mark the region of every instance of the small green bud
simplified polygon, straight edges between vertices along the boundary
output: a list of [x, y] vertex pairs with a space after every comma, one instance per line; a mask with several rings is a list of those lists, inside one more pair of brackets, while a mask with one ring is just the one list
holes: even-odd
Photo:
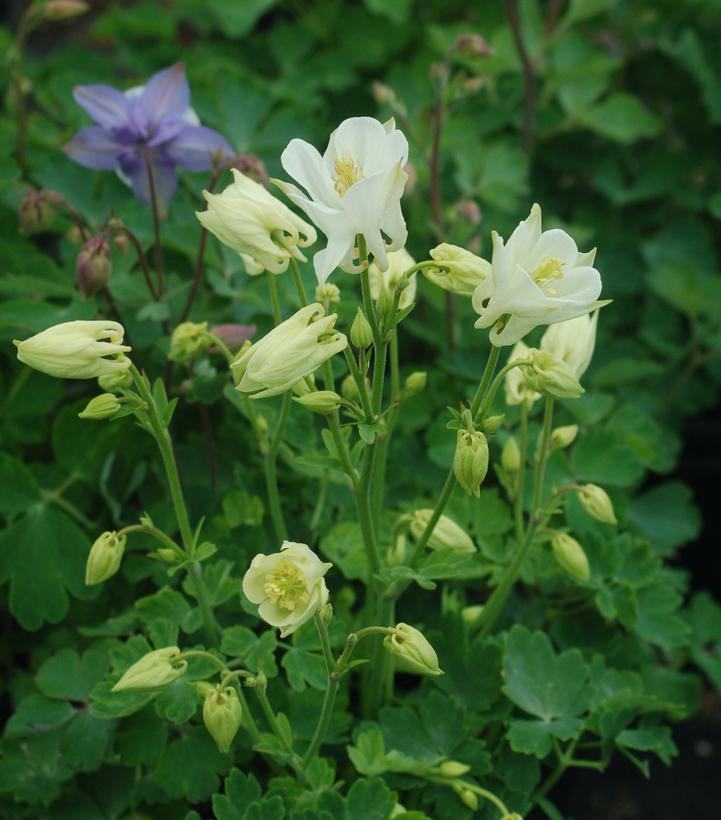
[[499, 414], [485, 419], [483, 423], [483, 430], [486, 435], [490, 435], [498, 431], [502, 425], [505, 419], [505, 414]]
[[218, 686], [206, 694], [203, 706], [203, 718], [205, 726], [222, 753], [228, 753], [230, 749], [234, 738], [240, 728], [242, 717], [242, 710], [236, 689], [230, 686], [221, 690]]
[[360, 398], [360, 394], [355, 380], [352, 375], [346, 376], [341, 384], [341, 394], [343, 398], [350, 402], [358, 402]]
[[510, 436], [502, 449], [501, 458], [501, 462], [502, 466], [507, 472], [512, 473], [518, 471], [521, 466], [521, 453], [515, 438]]
[[178, 553], [174, 550], [168, 547], [160, 547], [152, 553], [152, 556], [168, 563], [179, 563], [179, 558]]
[[78, 414], [79, 418], [89, 420], [102, 420], [113, 417], [121, 406], [119, 399], [112, 393], [104, 393], [91, 399], [83, 411]]
[[431, 645], [420, 631], [404, 623], [398, 623], [392, 634], [387, 635], [383, 642], [384, 648], [395, 657], [398, 670], [416, 674], [437, 676], [444, 673], [439, 667], [436, 653]]
[[[447, 516], [441, 515], [434, 528], [427, 543], [431, 549], [452, 549], [459, 553], [476, 553], [476, 546], [470, 537], [457, 523]], [[410, 532], [416, 540], [420, 538], [431, 518], [433, 513], [433, 509], [417, 509], [413, 514], [410, 523]]]
[[427, 382], [427, 373], [423, 371], [415, 371], [408, 376], [405, 382], [404, 389], [409, 396], [415, 395], [421, 392], [425, 389]]
[[562, 426], [553, 430], [551, 434], [551, 442], [553, 446], [563, 448], [570, 446], [576, 438], [578, 433], [578, 425], [572, 425]]
[[443, 777], [454, 778], [461, 777], [470, 771], [471, 766], [452, 760], [447, 760], [440, 764], [439, 768], [439, 772]]
[[483, 605], [473, 605], [465, 607], [461, 610], [461, 617], [465, 624], [470, 625], [474, 624], [480, 617], [483, 610]]
[[578, 380], [565, 362], [546, 351], [531, 349], [529, 353], [529, 360], [533, 366], [523, 368], [523, 379], [530, 388], [549, 397], [562, 399], [577, 398], [585, 392]]
[[458, 792], [459, 797], [464, 804], [473, 811], [477, 811], [480, 803], [476, 794], [468, 789], [464, 789]]
[[390, 815], [391, 820], [394, 818], [401, 816], [407, 813], [407, 809], [400, 803], [396, 803], [393, 808]]
[[453, 466], [454, 474], [459, 484], [470, 494], [480, 497], [480, 486], [487, 474], [489, 459], [488, 445], [485, 435], [481, 432], [462, 428], [458, 430], [456, 449]]
[[103, 374], [98, 377], [98, 385], [104, 391], [110, 393], [116, 393], [130, 388], [134, 382], [128, 370], [116, 371]]
[[116, 574], [121, 564], [126, 542], [126, 535], [119, 536], [113, 531], [108, 531], [101, 534], [93, 543], [86, 562], [85, 579], [86, 585], [98, 585]]
[[325, 304], [336, 304], [340, 302], [340, 290], [336, 285], [329, 282], [326, 282], [317, 286], [315, 292], [315, 301]]
[[592, 484], [586, 484], [579, 488], [577, 492], [577, 498], [589, 515], [599, 522], [616, 526], [618, 522], [616, 518], [611, 500], [607, 493], [599, 486]]
[[191, 361], [210, 346], [212, 342], [207, 330], [207, 322], [198, 323], [184, 322], [175, 327], [172, 333], [168, 358], [171, 362], [186, 363]]
[[321, 609], [319, 614], [321, 618], [326, 625], [329, 625], [333, 617], [333, 607], [331, 603], [326, 603]]
[[558, 531], [553, 534], [551, 541], [554, 556], [563, 569], [579, 581], [585, 582], [589, 580], [591, 574], [588, 559], [582, 547], [576, 540], [566, 533]]
[[148, 691], [166, 686], [178, 679], [184, 674], [187, 668], [187, 661], [183, 660], [178, 646], [171, 646], [152, 651], [148, 653], [135, 663], [131, 665], [113, 687], [111, 691]]
[[351, 326], [350, 333], [350, 338], [353, 345], [359, 349], [365, 349], [373, 343], [373, 335], [371, 326], [366, 317], [362, 309], [358, 306], [356, 316]]
[[324, 415], [330, 414], [336, 411], [340, 407], [342, 400], [338, 394], [332, 391], [323, 390], [308, 393], [299, 397], [294, 397], [294, 401], [313, 412]]
[[56, 212], [56, 207], [62, 203], [63, 199], [61, 195], [45, 189], [41, 190], [29, 189], [24, 196], [19, 207], [19, 226], [21, 234], [30, 235], [45, 232], [50, 228], [54, 220]]

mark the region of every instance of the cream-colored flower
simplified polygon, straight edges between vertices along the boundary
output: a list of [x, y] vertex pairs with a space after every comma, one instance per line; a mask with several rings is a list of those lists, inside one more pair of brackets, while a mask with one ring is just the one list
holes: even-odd
[[551, 353], [557, 358], [563, 360], [578, 380], [585, 373], [591, 361], [595, 346], [597, 324], [599, 311], [595, 310], [592, 314], [586, 314], [567, 321], [557, 323], [550, 326], [545, 332], [541, 340], [540, 349]]
[[523, 376], [530, 388], [544, 395], [560, 399], [577, 398], [585, 392], [583, 388], [566, 363], [546, 351], [531, 349], [529, 353], [529, 357], [532, 367], [523, 368]]
[[294, 185], [277, 180], [273, 180], [310, 218], [328, 237], [327, 247], [314, 255], [314, 265], [319, 282], [324, 282], [337, 266], [348, 272], [358, 272], [356, 236], [362, 235], [379, 268], [384, 271], [389, 264], [387, 252], [400, 250], [406, 242], [407, 231], [399, 202], [408, 176], [404, 170], [408, 157], [408, 142], [391, 119], [384, 124], [370, 117], [355, 117], [345, 120], [331, 135], [327, 148], [322, 157], [315, 147], [300, 139], [293, 139], [282, 153], [281, 162], [285, 171], [305, 189], [305, 193]]
[[398, 623], [391, 634], [387, 635], [383, 642], [385, 649], [394, 656], [398, 670], [417, 674], [437, 676], [443, 674], [439, 666], [437, 655], [431, 644], [419, 630], [405, 623]]
[[[514, 367], [506, 373], [504, 380], [505, 401], [507, 405], [519, 405], [525, 402], [530, 407], [541, 395], [529, 388], [523, 377], [523, 367]], [[518, 341], [513, 348], [508, 360], [509, 364], [516, 361], [529, 360], [530, 348], [522, 341]]]
[[[496, 347], [514, 344], [537, 326], [565, 321], [585, 314], [600, 306], [597, 300], [601, 290], [601, 276], [593, 266], [595, 249], [587, 253], [580, 253], [573, 239], [561, 228], [542, 232], [540, 206], [534, 204], [528, 218], [520, 223], [506, 243], [497, 233], [493, 233], [492, 275], [478, 286], [473, 295], [473, 306], [480, 318], [475, 323], [476, 328], [493, 328], [489, 338]], [[507, 316], [497, 328], [493, 326]]]
[[[382, 311], [383, 306], [392, 304], [396, 287], [405, 273], [415, 265], [415, 261], [405, 248], [388, 253], [388, 267], [384, 272], [374, 260], [369, 267], [371, 297], [377, 302]], [[415, 302], [417, 289], [417, 274], [413, 273], [410, 277], [406, 286], [401, 292], [398, 305], [399, 310], [403, 310]]]
[[276, 274], [284, 272], [287, 268], [291, 257], [305, 262], [305, 258], [299, 249], [313, 244], [317, 238], [315, 229], [295, 214], [261, 185], [233, 168], [234, 181], [220, 194], [203, 193], [208, 204], [207, 210], [195, 213], [201, 223], [223, 243], [238, 253], [243, 259], [248, 273], [255, 275], [267, 270]]
[[135, 663], [131, 665], [113, 687], [111, 691], [145, 691], [163, 687], [171, 683], [183, 675], [187, 669], [187, 661], [183, 659], [178, 646], [172, 646], [155, 650], [147, 653]]
[[326, 315], [322, 305], [315, 303], [303, 308], [273, 329], [268, 334], [245, 350], [231, 366], [238, 391], [252, 394], [251, 398], [270, 397], [286, 391], [311, 374], [327, 360], [347, 346], [347, 337], [334, 329], [337, 314]]
[[88, 321], [78, 320], [55, 325], [21, 342], [15, 340], [18, 359], [36, 370], [58, 378], [90, 379], [113, 372], [126, 370], [131, 366], [128, 357], [118, 355], [132, 350], [129, 346], [123, 345], [124, 327], [117, 322], [108, 320]]
[[431, 258], [438, 263], [437, 266], [423, 268], [423, 272], [426, 278], [434, 284], [448, 291], [465, 296], [472, 296], [477, 287], [491, 277], [491, 264], [486, 260], [461, 247], [446, 243], [442, 243], [430, 251]]
[[[431, 549], [452, 549], [460, 553], [472, 553], [476, 552], [476, 547], [469, 535], [454, 521], [447, 516], [441, 515], [433, 530], [427, 543]], [[420, 538], [430, 520], [433, 513], [433, 509], [419, 509], [414, 511], [410, 526], [411, 533], [416, 540]]]
[[280, 552], [268, 555], [260, 554], [255, 556], [243, 579], [242, 586], [244, 594], [250, 602], [258, 605], [258, 615], [269, 624], [280, 629], [282, 638], [293, 633], [328, 602], [328, 592], [324, 577], [333, 564], [324, 562], [305, 544], [287, 541], [283, 541]]

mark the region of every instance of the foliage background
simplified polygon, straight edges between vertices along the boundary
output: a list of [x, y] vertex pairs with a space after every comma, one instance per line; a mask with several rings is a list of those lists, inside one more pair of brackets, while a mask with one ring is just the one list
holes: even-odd
[[[113, 206], [146, 243], [152, 241], [147, 213], [112, 174], [95, 174], [72, 164], [58, 149], [86, 120], [70, 94], [77, 83], [104, 82], [126, 88], [180, 58], [187, 66], [195, 107], [203, 122], [223, 132], [239, 152], [257, 154], [273, 176], [282, 174], [277, 157], [290, 138], [300, 136], [320, 146], [341, 118], [357, 114], [394, 115], [410, 134], [416, 185], [404, 201], [412, 254], [422, 259], [438, 239], [429, 191], [433, 114], [438, 92], [438, 68], [459, 33], [480, 33], [494, 50], [490, 57], [455, 57], [440, 154], [443, 238], [487, 252], [491, 226], [505, 235], [537, 200], [548, 222], [567, 226], [583, 248], [597, 246], [605, 296], [615, 301], [603, 314], [587, 396], [570, 406], [568, 420], [597, 425], [573, 455], [576, 472], [609, 488], [621, 516], [662, 555], [673, 557], [667, 595], [647, 623], [651, 641], [672, 654], [680, 632], [697, 635], [696, 650], [711, 683], [721, 684], [721, 659], [707, 647], [720, 612], [704, 596], [678, 616], [673, 582], [689, 571], [694, 589], [720, 583], [708, 558], [716, 524], [721, 376], [721, 278], [719, 271], [721, 68], [718, 1], [638, 3], [590, 0], [519, 2], [520, 32], [533, 67], [533, 79], [524, 68], [503, 2], [376, 0], [357, 1], [179, 0], [160, 3], [94, 3], [91, 13], [67, 25], [43, 24], [30, 38], [25, 71], [31, 83], [28, 141], [29, 173], [36, 186], [61, 191], [88, 220], [98, 223]], [[17, 209], [25, 188], [13, 157], [16, 130], [8, 61], [0, 70], [7, 105], [0, 120], [0, 297], [2, 439], [0, 511], [10, 524], [0, 540], [0, 589], [5, 629], [0, 659], [8, 711], [34, 688], [33, 678], [57, 649], [84, 649], [86, 637], [119, 634], [106, 618], [133, 605], [131, 584], [118, 583], [101, 595], [82, 586], [82, 565], [90, 534], [146, 508], [161, 522], [169, 513], [148, 444], [123, 422], [89, 432], [75, 415], [87, 398], [87, 384], [59, 382], [16, 366], [10, 341], [64, 320], [94, 317], [97, 305], [80, 297], [72, 274], [76, 250], [61, 219], [40, 240], [17, 235]], [[187, 399], [175, 421], [192, 508], [209, 517], [211, 531], [229, 560], [267, 548], [259, 480], [244, 457], [251, 445], [239, 419], [216, 401], [224, 379], [209, 371], [193, 374], [182, 386]], [[472, 385], [482, 359], [469, 305], [458, 305], [460, 344], [448, 350], [441, 296], [421, 282], [422, 299], [408, 322], [401, 355], [408, 370], [429, 369], [428, 398], [407, 409], [392, 455], [407, 465], [389, 488], [395, 499], [411, 502], [434, 489], [451, 454], [445, 405]], [[206, 279], [193, 313], [196, 318], [270, 326], [264, 283], [244, 277], [240, 262], [211, 242]], [[164, 308], [149, 304], [139, 275], [130, 273], [131, 259], [116, 253], [110, 289], [143, 365], [160, 373], [167, 343], [159, 332]], [[180, 313], [189, 284], [197, 241], [200, 177], [186, 174], [163, 232], [168, 252], [171, 317]], [[10, 753], [0, 789], [26, 802], [37, 788], [55, 796], [72, 777], [96, 800], [111, 778], [111, 767], [90, 786], [96, 759], [71, 760], [37, 749], [52, 765], [28, 770], [28, 760]], [[331, 486], [327, 506], [311, 528], [315, 488], [287, 470], [283, 479], [303, 541], [329, 529], [345, 502]], [[87, 698], [83, 680], [93, 680], [94, 657], [86, 655], [74, 689], [60, 699], [37, 683], [56, 705]], [[131, 555], [124, 567], [126, 578], [152, 590], [147, 563]], [[22, 4], [9, 7], [0, 35], [0, 48], [10, 50]], [[64, 494], [89, 522], [69, 518], [50, 491], [68, 481]], [[309, 434], [307, 420], [294, 413], [289, 442], [299, 449]], [[704, 706], [719, 741], [719, 702], [711, 697]], [[74, 793], [71, 788], [46, 816], [62, 818]], [[208, 480], [207, 430], [212, 429], [215, 484]], [[678, 658], [676, 686], [696, 686], [683, 677], [684, 658]], [[392, 89], [396, 97], [379, 101], [377, 81]], [[476, 527], [493, 540], [493, 521]], [[694, 496], [704, 504], [705, 531], [702, 522]], [[469, 199], [480, 207], [480, 222], [468, 206]], [[533, 103], [532, 126], [522, 119]], [[133, 746], [132, 727], [122, 741]]]

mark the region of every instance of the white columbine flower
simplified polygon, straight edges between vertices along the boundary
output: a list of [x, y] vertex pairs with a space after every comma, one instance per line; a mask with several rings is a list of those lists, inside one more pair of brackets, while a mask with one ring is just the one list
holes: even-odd
[[[404, 248], [388, 253], [388, 268], [382, 272], [375, 260], [369, 267], [370, 288], [372, 298], [381, 304], [392, 303], [393, 295], [400, 280], [406, 272], [415, 265], [415, 260]], [[415, 302], [417, 288], [417, 274], [413, 273], [410, 277], [406, 286], [400, 294], [398, 306], [399, 310], [403, 310]]]
[[316, 611], [327, 603], [328, 593], [324, 576], [333, 564], [323, 562], [306, 544], [284, 541], [279, 552], [268, 555], [260, 554], [255, 556], [243, 578], [242, 587], [247, 600], [259, 606], [258, 614], [266, 623], [281, 629], [281, 638], [291, 634], [312, 617]]
[[[322, 157], [315, 147], [300, 139], [293, 139], [282, 153], [281, 162], [285, 171], [305, 189], [305, 194], [297, 186], [277, 180], [273, 180], [310, 218], [328, 237], [327, 247], [313, 256], [316, 274], [322, 284], [337, 266], [348, 272], [358, 272], [356, 236], [362, 235], [379, 268], [384, 271], [388, 266], [387, 252], [398, 250], [406, 243], [407, 231], [400, 205], [400, 201], [407, 177], [404, 167], [408, 158], [408, 145], [405, 136], [397, 129], [392, 119], [384, 124], [370, 117], [356, 117], [344, 120], [331, 135], [327, 148]], [[390, 240], [387, 244], [383, 234]]]
[[337, 314], [326, 315], [322, 305], [314, 303], [299, 310], [292, 316], [277, 326], [257, 342], [247, 348], [231, 366], [238, 391], [252, 394], [251, 399], [277, 395], [290, 389], [297, 383], [314, 372], [320, 365], [347, 346], [347, 337], [334, 329]]
[[[529, 408], [541, 395], [532, 390], [526, 383], [523, 377], [523, 367], [515, 367], [506, 374], [504, 381], [505, 399], [507, 405], [519, 405], [527, 401]], [[522, 341], [518, 341], [511, 352], [508, 363], [530, 359], [530, 348]], [[562, 327], [561, 323], [552, 327]]]
[[543, 335], [540, 345], [541, 349], [551, 353], [557, 358], [563, 360], [578, 379], [586, 372], [592, 358], [595, 346], [598, 309], [590, 315], [587, 314], [564, 322], [560, 322], [550, 326]]
[[287, 271], [290, 257], [306, 261], [299, 248], [309, 246], [316, 241], [317, 236], [313, 227], [300, 218], [261, 185], [233, 168], [234, 182], [217, 195], [204, 190], [204, 196], [208, 204], [207, 210], [195, 213], [201, 223], [222, 242], [240, 255], [249, 274], [256, 275], [266, 270], [276, 274]]
[[528, 218], [520, 223], [506, 243], [497, 233], [493, 233], [492, 275], [478, 286], [473, 295], [473, 307], [480, 316], [475, 325], [476, 329], [492, 327], [503, 317], [509, 317], [498, 330], [494, 328], [490, 334], [491, 343], [498, 346], [512, 345], [537, 326], [564, 321], [586, 314], [599, 305], [596, 301], [601, 291], [600, 273], [593, 266], [595, 249], [587, 253], [580, 253], [573, 239], [561, 228], [542, 232], [540, 206], [534, 204]]
[[132, 350], [129, 346], [123, 345], [124, 329], [118, 322], [106, 320], [90, 321], [78, 320], [55, 325], [21, 342], [15, 340], [18, 359], [32, 368], [57, 378], [90, 379], [118, 371], [128, 370], [131, 361], [121, 354]]

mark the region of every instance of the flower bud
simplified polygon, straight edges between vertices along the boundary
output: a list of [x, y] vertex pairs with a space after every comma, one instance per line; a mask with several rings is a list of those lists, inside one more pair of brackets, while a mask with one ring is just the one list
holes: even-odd
[[499, 414], [485, 419], [483, 423], [483, 430], [485, 434], [490, 435], [498, 431], [502, 425], [505, 419], [505, 414]]
[[30, 189], [25, 194], [19, 207], [18, 216], [20, 233], [27, 235], [32, 235], [48, 231], [54, 220], [57, 206], [62, 202], [62, 196], [52, 191]]
[[551, 442], [553, 446], [563, 448], [570, 446], [576, 438], [578, 433], [578, 425], [572, 425], [562, 426], [553, 430], [551, 434]]
[[463, 789], [458, 792], [459, 797], [464, 804], [474, 812], [478, 810], [479, 802], [477, 795], [469, 789]]
[[114, 575], [120, 567], [126, 543], [126, 535], [118, 536], [116, 532], [107, 531], [100, 535], [93, 543], [86, 562], [85, 582], [88, 586], [102, 583]]
[[127, 236], [123, 233], [119, 233], [112, 238], [113, 245], [123, 256], [127, 253], [129, 248], [130, 242]]
[[532, 366], [524, 368], [523, 377], [527, 385], [534, 390], [549, 397], [562, 399], [578, 397], [585, 392], [583, 388], [566, 363], [546, 351], [531, 349], [528, 356]]
[[307, 393], [299, 397], [294, 397], [294, 401], [313, 412], [323, 415], [328, 415], [339, 409], [342, 401], [341, 397], [333, 391], [322, 390]]
[[458, 216], [467, 222], [473, 225], [477, 225], [481, 222], [482, 214], [479, 204], [475, 201], [468, 198], [464, 198], [456, 203], [455, 209]]
[[222, 689], [215, 687], [205, 695], [203, 707], [203, 718], [205, 726], [222, 753], [228, 753], [230, 749], [234, 738], [240, 728], [242, 716], [242, 710], [236, 689], [232, 687]]
[[182, 659], [180, 651], [176, 645], [155, 650], [148, 653], [135, 663], [131, 665], [113, 687], [111, 691], [142, 691], [151, 690], [166, 686], [173, 682], [184, 674], [187, 668], [187, 661]]
[[340, 302], [340, 290], [334, 283], [326, 282], [316, 286], [315, 296], [315, 300], [323, 304], [326, 308], [331, 304], [336, 304]]
[[507, 472], [512, 473], [518, 471], [521, 466], [521, 453], [515, 438], [510, 436], [502, 449], [501, 458], [501, 462], [502, 466]]
[[446, 290], [465, 296], [471, 296], [477, 287], [491, 276], [491, 266], [489, 262], [460, 247], [443, 243], [430, 251], [430, 255], [437, 264], [423, 268], [423, 273], [429, 281]]
[[601, 523], [609, 524], [614, 526], [618, 524], [610, 497], [601, 487], [593, 484], [585, 484], [577, 492], [577, 498], [589, 515]]
[[213, 334], [231, 350], [239, 350], [246, 343], [250, 344], [249, 340], [256, 333], [256, 326], [237, 323], [225, 323], [227, 324], [215, 325], [210, 329]]
[[393, 633], [386, 636], [383, 643], [385, 649], [395, 657], [398, 670], [423, 675], [439, 675], [444, 674], [439, 667], [437, 656], [433, 648], [422, 633], [418, 630], [404, 623], [398, 623]]
[[331, 603], [326, 603], [319, 611], [319, 615], [327, 627], [329, 625], [333, 617], [333, 607]]
[[551, 540], [552, 548], [555, 557], [561, 567], [573, 577], [583, 582], [588, 581], [591, 573], [587, 557], [581, 545], [573, 538], [566, 533], [558, 531], [554, 533]]
[[350, 402], [358, 402], [360, 398], [360, 394], [355, 380], [351, 374], [346, 376], [341, 384], [341, 394], [343, 398]]
[[460, 777], [469, 772], [471, 767], [469, 765], [461, 763], [457, 761], [447, 760], [440, 764], [439, 768], [439, 772], [443, 777], [454, 778]]
[[366, 317], [362, 309], [358, 306], [356, 316], [351, 326], [350, 337], [352, 344], [359, 349], [365, 349], [371, 345], [373, 341], [373, 335], [371, 326]]
[[198, 323], [190, 322], [184, 322], [176, 326], [172, 333], [168, 358], [171, 362], [186, 363], [191, 361], [210, 346], [212, 342], [207, 330], [207, 322]]
[[457, 434], [457, 443], [453, 466], [454, 474], [459, 484], [469, 493], [479, 497], [480, 493], [480, 485], [484, 480], [488, 470], [489, 454], [487, 441], [485, 435], [481, 432], [460, 428]]
[[470, 625], [474, 624], [480, 617], [483, 610], [483, 605], [473, 605], [465, 607], [461, 610], [461, 617], [465, 624]]
[[89, 238], [83, 245], [76, 259], [76, 280], [82, 295], [88, 297], [105, 288], [109, 282], [112, 266], [108, 239], [103, 235]]
[[161, 547], [152, 552], [151, 556], [168, 563], [179, 563], [179, 556], [175, 549], [167, 547]]
[[98, 377], [98, 386], [105, 392], [116, 393], [130, 388], [133, 383], [132, 377], [128, 371], [118, 371], [104, 374]]
[[45, 19], [52, 22], [64, 21], [81, 15], [88, 11], [89, 7], [87, 3], [82, 0], [49, 0], [41, 7]]
[[102, 420], [113, 417], [121, 406], [120, 400], [112, 393], [104, 393], [90, 400], [83, 411], [78, 414], [78, 418], [89, 420]]
[[[460, 553], [475, 553], [476, 547], [472, 540], [464, 530], [449, 517], [441, 515], [433, 530], [427, 544], [432, 549], [452, 549]], [[410, 523], [411, 533], [416, 540], [420, 538], [431, 518], [433, 513], [433, 509], [417, 509], [413, 514]]]
[[482, 57], [494, 55], [494, 50], [485, 39], [485, 38], [478, 34], [473, 32], [467, 32], [459, 35], [456, 40], [454, 46], [455, 50], [467, 56], [473, 56]]
[[405, 382], [404, 389], [408, 396], [412, 396], [421, 392], [425, 389], [427, 382], [427, 373], [423, 371], [415, 371], [408, 376]]

